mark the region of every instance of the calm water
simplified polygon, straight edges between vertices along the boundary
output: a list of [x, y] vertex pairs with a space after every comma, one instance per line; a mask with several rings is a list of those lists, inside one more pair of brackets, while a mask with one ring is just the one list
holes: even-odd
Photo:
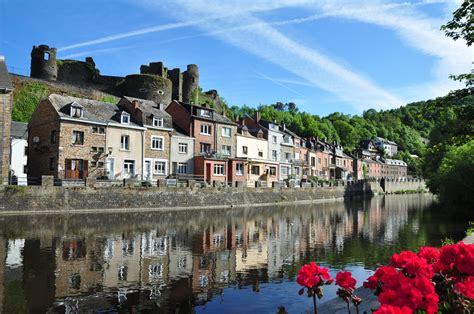
[[[304, 312], [311, 308], [310, 299], [296, 294], [299, 288], [295, 282], [295, 274], [299, 266], [307, 261], [314, 260], [330, 268], [333, 274], [340, 269], [351, 269], [355, 274], [360, 284], [379, 263], [386, 261], [393, 252], [422, 245], [439, 245], [442, 238], [449, 237], [458, 240], [463, 237], [468, 221], [464, 216], [458, 221], [452, 211], [436, 209], [430, 195], [376, 197], [370, 200], [306, 206], [198, 211], [171, 213], [96, 214], [62, 216], [0, 217], [0, 313], [35, 312], [73, 313], [160, 312], [236, 313], [241, 312], [275, 313], [281, 304], [291, 313]], [[335, 288], [328, 287], [322, 303], [335, 296]]]

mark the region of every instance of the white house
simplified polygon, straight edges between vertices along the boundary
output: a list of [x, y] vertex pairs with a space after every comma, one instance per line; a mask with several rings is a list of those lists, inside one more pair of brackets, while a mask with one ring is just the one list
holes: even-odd
[[10, 184], [27, 185], [27, 165], [28, 133], [27, 124], [20, 122], [12, 121], [11, 128], [11, 135], [10, 158]]

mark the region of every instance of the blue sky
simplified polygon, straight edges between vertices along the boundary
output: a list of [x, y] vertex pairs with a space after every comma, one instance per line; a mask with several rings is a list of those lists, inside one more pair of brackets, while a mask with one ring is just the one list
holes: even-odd
[[449, 73], [464, 73], [471, 68], [474, 53], [461, 41], [454, 42], [439, 31], [439, 26], [449, 20], [460, 1], [415, 0], [411, 1], [287, 0], [103, 0], [52, 0], [46, 1], [24, 0], [0, 0], [0, 54], [5, 55], [8, 66], [15, 72], [28, 75], [31, 49], [34, 44], [47, 44], [59, 49], [59, 57], [83, 60], [87, 56], [92, 56], [101, 72], [108, 75], [123, 75], [139, 72], [140, 65], [162, 60], [168, 68], [179, 67], [183, 69], [190, 63], [198, 63], [200, 71], [200, 84], [204, 90], [217, 89], [230, 105], [254, 105], [294, 101], [302, 110], [321, 115], [337, 111], [355, 115], [370, 108], [381, 109], [395, 108], [408, 102], [441, 96], [463, 85], [448, 80]]

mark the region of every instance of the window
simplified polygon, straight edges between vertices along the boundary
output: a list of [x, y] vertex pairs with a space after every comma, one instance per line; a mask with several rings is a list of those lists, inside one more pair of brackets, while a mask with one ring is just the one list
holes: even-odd
[[122, 135], [121, 138], [121, 149], [124, 150], [129, 150], [130, 145], [129, 136], [127, 135]]
[[318, 164], [319, 164], [323, 163], [321, 161], [321, 159], [322, 158], [318, 157]]
[[164, 138], [160, 136], [152, 136], [151, 139], [151, 149], [156, 150], [163, 150], [163, 148]]
[[84, 132], [80, 131], [73, 131], [72, 136], [72, 144], [75, 145], [83, 145], [84, 143]]
[[251, 174], [254, 175], [260, 175], [260, 166], [252, 166], [251, 169]]
[[236, 175], [241, 176], [244, 174], [244, 164], [242, 163], [237, 163], [236, 166]]
[[201, 109], [200, 111], [200, 115], [204, 117], [210, 117], [210, 112], [209, 110]]
[[97, 134], [105, 134], [105, 128], [103, 127], [92, 127], [92, 133]]
[[78, 118], [82, 118], [83, 116], [83, 108], [79, 105], [78, 104], [76, 105], [72, 104], [74, 105], [71, 105], [70, 114], [71, 117]]
[[215, 164], [214, 167], [214, 175], [222, 175], [226, 174], [224, 172], [224, 165], [222, 164]]
[[211, 151], [211, 144], [205, 143], [201, 143], [200, 146], [200, 152], [203, 153], [210, 153]]
[[121, 123], [124, 124], [129, 124], [130, 122], [130, 115], [126, 112], [122, 112], [121, 117]]
[[186, 154], [188, 151], [188, 144], [186, 143], [179, 143], [178, 146], [178, 152], [184, 154]]
[[242, 153], [245, 155], [249, 154], [248, 153], [248, 147], [246, 146], [242, 146]]
[[258, 150], [258, 156], [263, 158], [263, 151], [262, 150]]
[[277, 150], [272, 150], [272, 160], [275, 161], [277, 160]]
[[299, 175], [300, 173], [300, 168], [298, 167], [294, 167], [294, 173], [295, 175]]
[[211, 135], [211, 125], [203, 124], [201, 126], [201, 134], [207, 135]]
[[276, 167], [270, 167], [269, 170], [269, 175], [272, 176], [276, 176]]
[[300, 144], [298, 140], [296, 140], [295, 143], [296, 148], [299, 148], [300, 146]]
[[104, 147], [97, 147], [93, 146], [92, 148], [91, 146], [91, 151], [94, 153], [104, 153], [105, 150]]
[[163, 118], [161, 118], [153, 117], [153, 126], [158, 127], [163, 127]]
[[227, 156], [231, 155], [231, 146], [229, 145], [222, 145], [222, 154]]
[[28, 150], [29, 152], [28, 146], [25, 146], [24, 149], [24, 156], [28, 156]]
[[50, 138], [51, 144], [55, 144], [57, 141], [57, 132], [58, 131], [54, 130], [50, 132], [52, 133], [51, 134]]
[[286, 152], [285, 155], [285, 161], [288, 162], [290, 161], [291, 157], [291, 153]]
[[90, 161], [90, 166], [93, 167], [97, 167], [97, 162], [95, 161]]
[[225, 137], [231, 137], [231, 128], [229, 127], [222, 127], [222, 136]]
[[97, 163], [97, 167], [99, 168], [103, 168], [104, 166], [104, 162], [100, 161]]
[[186, 174], [187, 172], [187, 163], [183, 163], [179, 162], [177, 168], [177, 172], [180, 174]]
[[283, 176], [287, 176], [289, 172], [289, 168], [287, 167], [281, 167], [281, 173]]
[[54, 171], [56, 170], [55, 167], [55, 158], [53, 157], [52, 156], [49, 160], [49, 169], [50, 171]]
[[[315, 157], [311, 157], [311, 166], [315, 166], [316, 162], [316, 158]], [[319, 164], [320, 162], [320, 157], [319, 159]]]
[[165, 175], [166, 173], [166, 168], [167, 162], [162, 160], [155, 160], [154, 165], [154, 174], [161, 175]]
[[273, 135], [272, 138], [272, 143], [275, 143], [276, 145], [277, 141], [277, 136]]

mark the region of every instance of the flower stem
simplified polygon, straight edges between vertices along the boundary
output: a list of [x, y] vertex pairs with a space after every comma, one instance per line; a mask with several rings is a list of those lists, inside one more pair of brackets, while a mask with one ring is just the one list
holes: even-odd
[[355, 303], [356, 313], [357, 314], [359, 314], [358, 304], [357, 306]]
[[349, 302], [347, 301], [346, 301], [348, 313], [351, 314]]
[[313, 292], [313, 302], [314, 310], [314, 314], [317, 314], [318, 313], [317, 308], [316, 300], [316, 296]]

